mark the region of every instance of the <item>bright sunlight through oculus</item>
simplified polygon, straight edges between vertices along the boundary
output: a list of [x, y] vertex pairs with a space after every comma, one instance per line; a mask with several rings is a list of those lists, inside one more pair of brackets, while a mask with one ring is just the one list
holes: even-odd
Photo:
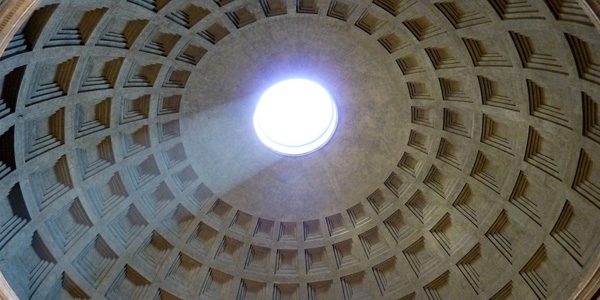
[[255, 131], [261, 142], [276, 152], [287, 155], [301, 155], [315, 151], [327, 143], [335, 131], [337, 124], [337, 110], [333, 100], [327, 91], [317, 83], [303, 79], [290, 79], [277, 83], [264, 92], [257, 105], [253, 119]]

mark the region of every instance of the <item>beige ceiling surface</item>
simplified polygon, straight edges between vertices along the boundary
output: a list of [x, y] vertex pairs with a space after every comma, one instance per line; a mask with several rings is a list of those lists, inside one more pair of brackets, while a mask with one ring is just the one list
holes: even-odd
[[[339, 212], [340, 208], [352, 206], [374, 190], [390, 173], [408, 136], [406, 126], [410, 117], [409, 101], [400, 97], [406, 88], [397, 84], [401, 75], [394, 64], [389, 64], [385, 49], [351, 26], [330, 18], [317, 22], [315, 16], [279, 17], [271, 22], [261, 22], [231, 35], [215, 46], [213, 51], [205, 55], [198, 67], [198, 75], [190, 80], [183, 109], [182, 128], [184, 144], [190, 159], [203, 182], [228, 202], [245, 211], [264, 218], [294, 221], [320, 218]], [[338, 129], [328, 145], [315, 153], [301, 157], [283, 157], [274, 153], [260, 143], [254, 132], [252, 120], [255, 105], [262, 92], [279, 80], [298, 77], [311, 78], [325, 85], [337, 102], [339, 117]]]
[[[0, 271], [21, 299], [455, 299], [566, 299], [578, 291], [598, 265], [600, 238], [600, 109], [600, 35], [578, 1], [556, 0], [423, 1], [407, 0], [346, 1], [338, 0], [193, 0], [43, 1], [13, 36], [0, 61]], [[261, 92], [279, 79], [300, 76], [318, 80], [333, 94], [340, 112], [340, 125], [329, 145], [306, 157], [283, 157], [270, 152], [256, 140], [251, 124], [253, 108]]]

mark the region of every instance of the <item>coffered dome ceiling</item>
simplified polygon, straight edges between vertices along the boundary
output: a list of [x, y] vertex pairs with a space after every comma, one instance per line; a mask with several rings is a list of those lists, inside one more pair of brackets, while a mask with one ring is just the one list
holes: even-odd
[[[24, 1], [0, 0], [0, 44], [4, 49], [0, 61], [0, 270], [7, 282], [2, 293], [28, 299], [562, 299], [590, 297], [600, 260], [600, 34], [588, 2], [571, 0], [373, 0], [68, 0]], [[327, 88], [339, 106], [338, 129], [326, 147], [304, 157], [279, 156], [260, 143], [252, 126], [252, 113], [262, 92], [278, 80], [300, 77], [315, 80]]]

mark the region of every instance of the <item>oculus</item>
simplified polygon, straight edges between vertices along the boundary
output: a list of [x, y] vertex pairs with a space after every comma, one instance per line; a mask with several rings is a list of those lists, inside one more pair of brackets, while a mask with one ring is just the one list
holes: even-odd
[[331, 138], [337, 126], [338, 115], [335, 103], [327, 90], [317, 83], [304, 79], [288, 79], [277, 83], [266, 90], [259, 99], [253, 118], [254, 129], [260, 141], [269, 148], [278, 153], [285, 155], [296, 156], [308, 154], [317, 150], [325, 145]]

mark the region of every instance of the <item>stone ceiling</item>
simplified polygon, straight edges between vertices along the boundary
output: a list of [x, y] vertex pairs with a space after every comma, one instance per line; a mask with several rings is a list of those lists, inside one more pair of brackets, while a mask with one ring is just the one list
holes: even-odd
[[[18, 298], [26, 299], [567, 299], [580, 293], [600, 264], [600, 36], [582, 0], [373, 0], [46, 0], [41, 2], [0, 0], [0, 16], [24, 18], [5, 43], [0, 63], [0, 271]], [[254, 135], [251, 118], [259, 94], [278, 79], [303, 76], [321, 82], [335, 98], [341, 115], [338, 129], [328, 146], [306, 157], [284, 157], [267, 150]], [[2, 14], [2, 8], [31, 6], [31, 13]], [[0, 33], [8, 32], [9, 21], [1, 20]]]

